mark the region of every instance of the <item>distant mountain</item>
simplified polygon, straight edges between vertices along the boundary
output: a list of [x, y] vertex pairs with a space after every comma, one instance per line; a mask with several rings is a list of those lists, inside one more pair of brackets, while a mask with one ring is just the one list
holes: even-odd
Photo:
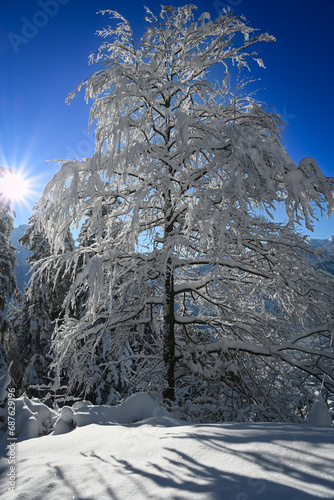
[[12, 231], [11, 236], [11, 241], [13, 245], [17, 248], [16, 255], [18, 263], [15, 268], [15, 273], [16, 275], [18, 288], [23, 292], [25, 284], [27, 284], [30, 278], [30, 266], [26, 263], [26, 259], [32, 254], [25, 247], [21, 246], [18, 240], [30, 226], [25, 224], [19, 226]]
[[331, 238], [325, 239], [309, 239], [309, 245], [313, 248], [315, 248], [322, 252], [325, 256], [324, 258], [321, 258], [321, 263], [325, 268], [330, 273], [334, 274], [334, 236], [329, 237]]
[[334, 236], [329, 237], [331, 238], [325, 239], [310, 239], [309, 242], [310, 246], [314, 248], [324, 247], [322, 248], [325, 249], [334, 253]]
[[[30, 278], [30, 266], [26, 263], [26, 259], [32, 254], [27, 249], [19, 244], [18, 240], [24, 233], [28, 229], [29, 225], [20, 225], [12, 231], [11, 238], [12, 243], [18, 250], [16, 253], [18, 261], [15, 271], [19, 289], [23, 292], [25, 284], [27, 284]], [[316, 248], [325, 254], [328, 259], [326, 258], [321, 259], [321, 264], [325, 267], [328, 272], [334, 273], [334, 235], [327, 239], [310, 239], [309, 244], [312, 248]]]

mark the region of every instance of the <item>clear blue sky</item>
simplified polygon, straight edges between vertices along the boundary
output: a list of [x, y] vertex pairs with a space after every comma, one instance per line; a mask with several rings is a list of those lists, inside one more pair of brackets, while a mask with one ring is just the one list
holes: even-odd
[[[87, 134], [89, 107], [84, 100], [83, 91], [67, 106], [64, 98], [84, 79], [94, 71], [94, 66], [88, 66], [88, 56], [97, 49], [102, 40], [94, 32], [110, 23], [106, 16], [96, 15], [98, 10], [111, 9], [119, 11], [132, 23], [138, 36], [142, 34], [144, 10], [141, 1], [131, 0], [120, 2], [109, 0], [0, 0], [0, 7], [0, 165], [15, 168], [24, 166], [30, 177], [34, 179], [35, 197], [29, 203], [30, 209], [41, 193], [44, 185], [57, 170], [57, 165], [48, 163], [49, 159], [71, 159], [93, 155], [94, 137]], [[254, 68], [256, 78], [261, 77], [259, 97], [278, 112], [289, 124], [284, 137], [287, 151], [296, 163], [304, 156], [313, 156], [325, 174], [334, 176], [333, 152], [334, 134], [333, 118], [334, 112], [333, 86], [334, 78], [333, 51], [334, 47], [333, 34], [334, 0], [309, 1], [305, 0], [193, 0], [200, 12], [207, 11], [215, 17], [220, 9], [229, 6], [235, 11], [245, 15], [251, 26], [270, 33], [278, 39], [275, 43], [260, 44], [258, 48], [266, 66], [266, 70]], [[334, 235], [334, 214], [330, 220], [325, 219], [316, 225], [314, 237], [325, 238]], [[17, 206], [16, 225], [27, 223], [30, 212], [27, 207]], [[159, 12], [162, 1], [142, 0], [153, 12]], [[174, 0], [173, 5], [178, 6], [188, 2]]]

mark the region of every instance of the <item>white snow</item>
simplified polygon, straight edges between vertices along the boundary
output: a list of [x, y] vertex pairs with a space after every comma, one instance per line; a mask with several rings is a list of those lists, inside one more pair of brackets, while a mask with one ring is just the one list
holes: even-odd
[[317, 392], [314, 403], [311, 409], [310, 414], [307, 422], [311, 425], [328, 426], [332, 426], [332, 418], [330, 414], [327, 406], [321, 394]]
[[30, 419], [35, 420], [43, 432], [41, 422], [55, 414], [59, 432], [62, 424], [64, 433], [47, 435], [23, 440], [22, 430], [15, 448], [15, 492], [7, 491], [9, 452], [4, 449], [9, 441], [6, 432], [0, 438], [0, 449], [5, 456], [0, 461], [2, 500], [57, 500], [61, 499], [94, 500], [110, 499], [119, 500], [139, 499], [246, 500], [258, 499], [269, 500], [303, 500], [318, 498], [334, 498], [334, 427], [269, 423], [242, 423], [194, 425], [177, 421], [144, 394], [136, 394], [117, 407], [94, 406], [87, 402], [78, 402], [71, 408], [66, 406], [59, 412], [47, 412], [43, 405], [22, 399], [16, 400], [19, 417], [30, 404]]

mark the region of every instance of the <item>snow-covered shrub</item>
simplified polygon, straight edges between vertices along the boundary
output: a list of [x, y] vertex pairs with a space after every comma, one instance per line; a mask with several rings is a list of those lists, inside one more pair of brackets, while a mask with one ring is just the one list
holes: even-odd
[[49, 434], [52, 430], [57, 417], [57, 412], [51, 409], [36, 398], [29, 399], [24, 393], [20, 398], [15, 399], [15, 429], [16, 435], [19, 440], [23, 440], [33, 438], [44, 435]]
[[130, 424], [145, 420], [153, 419], [155, 424], [162, 420], [168, 423], [168, 419], [172, 420], [172, 416], [155, 402], [150, 396], [144, 393], [136, 393], [115, 406], [101, 405], [94, 405], [88, 401], [78, 401], [71, 406], [64, 406], [60, 409], [55, 410], [51, 409], [36, 398], [30, 399], [24, 394], [19, 398], [13, 400], [15, 404], [15, 430], [17, 439], [20, 441], [37, 437], [52, 433], [56, 435], [69, 432], [75, 428], [91, 424], [110, 425], [117, 423], [120, 424]]
[[315, 394], [315, 399], [313, 404], [308, 418], [307, 423], [311, 425], [322, 426], [332, 426], [333, 420], [327, 405], [322, 396], [320, 392]]

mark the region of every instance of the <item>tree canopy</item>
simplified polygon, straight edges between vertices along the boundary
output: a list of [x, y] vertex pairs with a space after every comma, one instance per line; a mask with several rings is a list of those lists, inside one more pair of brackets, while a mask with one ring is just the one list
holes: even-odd
[[[53, 252], [38, 269], [42, 273], [53, 265], [72, 271], [72, 284], [64, 301], [65, 317], [54, 336], [55, 366], [69, 374], [68, 391], [107, 402], [110, 395], [146, 389], [170, 402], [198, 398], [230, 410], [223, 418], [234, 418], [243, 411], [268, 418], [288, 418], [317, 383], [333, 392], [332, 309], [333, 277], [323, 269], [315, 269], [306, 240], [297, 231], [299, 223], [311, 228], [315, 208], [333, 211], [333, 180], [325, 177], [313, 158], [303, 158], [297, 166], [287, 154], [281, 140], [283, 121], [258, 103], [241, 78], [243, 68], [264, 64], [254, 51], [254, 45], [275, 40], [268, 33], [257, 35], [244, 18], [225, 11], [214, 21], [207, 12], [197, 17], [195, 5], [179, 7], [164, 6], [157, 16], [147, 9], [145, 34], [136, 42], [129, 22], [115, 11], [103, 11], [117, 24], [98, 32], [106, 40], [91, 58], [101, 68], [68, 95], [68, 103], [81, 88], [86, 87], [86, 100], [93, 99], [89, 125], [95, 128], [96, 146], [94, 157], [65, 163], [45, 188], [36, 210], [36, 231], [44, 230]], [[69, 228], [83, 224], [84, 234], [76, 248], [67, 250], [65, 242]], [[277, 202], [285, 207], [288, 222], [280, 225], [271, 218]], [[215, 85], [209, 80], [212, 66], [220, 68], [221, 80]], [[80, 302], [80, 314], [73, 312]]]

